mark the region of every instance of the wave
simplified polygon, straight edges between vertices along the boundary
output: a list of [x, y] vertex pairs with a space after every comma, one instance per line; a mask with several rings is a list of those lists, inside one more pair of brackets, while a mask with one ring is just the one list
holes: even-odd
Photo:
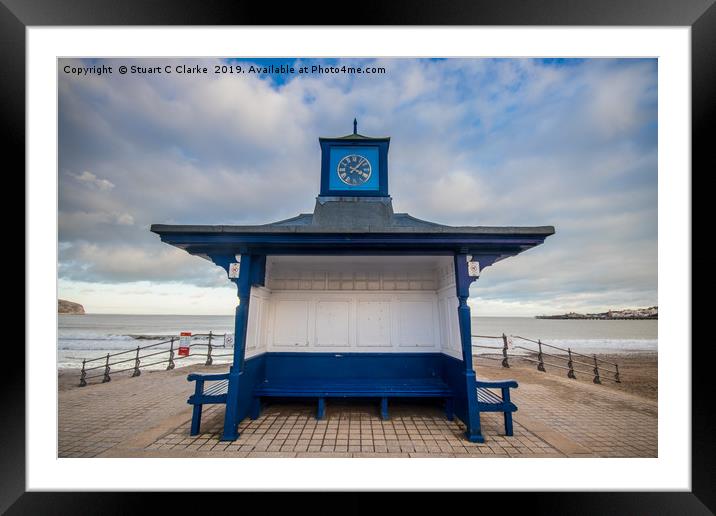
[[[648, 351], [655, 352], [658, 348], [658, 339], [551, 339], [542, 341], [544, 345], [543, 349], [544, 353], [561, 354], [566, 354], [568, 349], [582, 353], [627, 353], [639, 351]], [[501, 352], [498, 350], [487, 349], [480, 346], [502, 346], [502, 340], [475, 338], [473, 342], [473, 352], [480, 354], [488, 354], [492, 352]], [[514, 338], [509, 351], [514, 354], [536, 352], [538, 348], [537, 344]], [[564, 349], [564, 351], [553, 349], [548, 346], [553, 346]]]
[[88, 340], [168, 340], [173, 337], [178, 338], [178, 334], [163, 334], [159, 335], [155, 334], [113, 334], [99, 333], [95, 334], [89, 333], [84, 333], [80, 335], [65, 334], [58, 337], [58, 340], [75, 340], [79, 341]]
[[[108, 350], [112, 351], [127, 350], [134, 348], [138, 345], [142, 347], [158, 343], [157, 349], [169, 348], [172, 336], [175, 340], [175, 346], [179, 344], [179, 336], [175, 334], [126, 334], [118, 335], [102, 333], [85, 333], [81, 335], [64, 334], [58, 337], [58, 350]], [[191, 339], [193, 344], [208, 343], [208, 336], [195, 336]], [[214, 346], [223, 347], [223, 334], [219, 334], [212, 341]]]
[[131, 334], [127, 336], [135, 340], [170, 340], [173, 336], [175, 339], [179, 337], [175, 334], [169, 335], [139, 335]]

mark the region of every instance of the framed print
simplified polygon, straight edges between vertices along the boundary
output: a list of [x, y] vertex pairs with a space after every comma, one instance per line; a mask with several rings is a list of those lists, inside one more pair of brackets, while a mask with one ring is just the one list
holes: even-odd
[[[593, 8], [553, 3], [530, 6], [460, 2], [447, 9], [393, 5], [358, 15], [352, 27], [287, 11], [265, 18], [236, 6], [107, 4], [98, 7], [3, 1], [2, 18], [6, 139], [26, 170], [26, 367], [9, 367], [5, 403], [8, 446], [3, 448], [3, 509], [13, 513], [137, 506], [117, 491], [470, 491], [551, 491], [520, 495], [540, 513], [568, 512], [576, 503], [594, 512], [713, 512], [711, 419], [706, 354], [691, 338], [691, 168], [712, 164], [704, 129], [713, 107], [716, 8], [708, 1]], [[54, 252], [58, 268], [45, 266]]]

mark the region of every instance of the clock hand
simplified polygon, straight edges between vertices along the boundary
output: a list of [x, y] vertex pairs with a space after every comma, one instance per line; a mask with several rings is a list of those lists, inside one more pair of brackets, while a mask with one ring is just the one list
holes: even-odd
[[351, 164], [347, 165], [352, 169], [355, 170], [362, 166], [364, 162], [365, 163], [368, 163], [366, 159], [367, 158], [362, 158], [360, 162], [355, 166], [355, 168], [350, 165]]

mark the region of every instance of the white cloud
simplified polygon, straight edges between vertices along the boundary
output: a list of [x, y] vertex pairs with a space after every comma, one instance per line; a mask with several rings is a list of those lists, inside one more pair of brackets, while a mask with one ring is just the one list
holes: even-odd
[[625, 135], [634, 130], [644, 123], [647, 113], [643, 108], [643, 103], [655, 99], [656, 89], [650, 70], [641, 65], [631, 67], [624, 68], [601, 77], [599, 81], [592, 85], [590, 93], [587, 97], [589, 113], [593, 116], [598, 129], [605, 137], [613, 137]]
[[62, 262], [60, 268], [61, 277], [77, 280], [88, 279], [100, 282], [165, 281], [192, 282], [197, 284], [218, 286], [226, 283], [226, 274], [222, 269], [203, 259], [186, 253], [176, 248], [166, 246], [153, 250], [127, 245], [102, 245], [80, 242], [61, 253]]
[[60, 275], [67, 280], [102, 282], [103, 286], [140, 280], [205, 285], [226, 281], [214, 265], [163, 244], [148, 229], [151, 223], [240, 224], [269, 222], [312, 210], [319, 185], [319, 137], [346, 134], [357, 115], [361, 134], [390, 135], [390, 187], [396, 211], [407, 211], [417, 217], [455, 225], [556, 225], [557, 233], [542, 246], [516, 258], [493, 265], [479, 282], [479, 295], [496, 307], [562, 306], [571, 303], [601, 303], [610, 293], [615, 301], [656, 297], [656, 66], [653, 60], [587, 60], [562, 66], [545, 65], [533, 60], [448, 59], [444, 60], [380, 59], [374, 63], [389, 70], [384, 76], [302, 76], [280, 85], [256, 77], [128, 76], [75, 77], [60, 74], [60, 168], [59, 203]]
[[[445, 174], [438, 177], [430, 191], [423, 191], [422, 196], [417, 198], [417, 205], [427, 207], [436, 213], [441, 213], [445, 216], [460, 215], [473, 215], [490, 205], [490, 188], [477, 174], [461, 170], [456, 170]], [[472, 225], [470, 219], [466, 219], [465, 225]]]
[[92, 173], [88, 171], [84, 171], [80, 174], [69, 174], [75, 179], [88, 187], [104, 191], [112, 189], [115, 185], [111, 182], [105, 179], [101, 179]]

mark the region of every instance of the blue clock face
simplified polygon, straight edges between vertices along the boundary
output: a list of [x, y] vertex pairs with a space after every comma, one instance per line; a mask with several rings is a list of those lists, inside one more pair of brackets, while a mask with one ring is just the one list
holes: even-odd
[[377, 146], [359, 146], [335, 146], [330, 149], [330, 156], [328, 166], [325, 172], [328, 176], [328, 186], [331, 192], [377, 192], [380, 186], [379, 151]]
[[337, 173], [342, 182], [350, 186], [357, 186], [362, 185], [368, 181], [372, 174], [372, 168], [370, 162], [366, 157], [359, 154], [351, 154], [342, 158], [337, 165]]

